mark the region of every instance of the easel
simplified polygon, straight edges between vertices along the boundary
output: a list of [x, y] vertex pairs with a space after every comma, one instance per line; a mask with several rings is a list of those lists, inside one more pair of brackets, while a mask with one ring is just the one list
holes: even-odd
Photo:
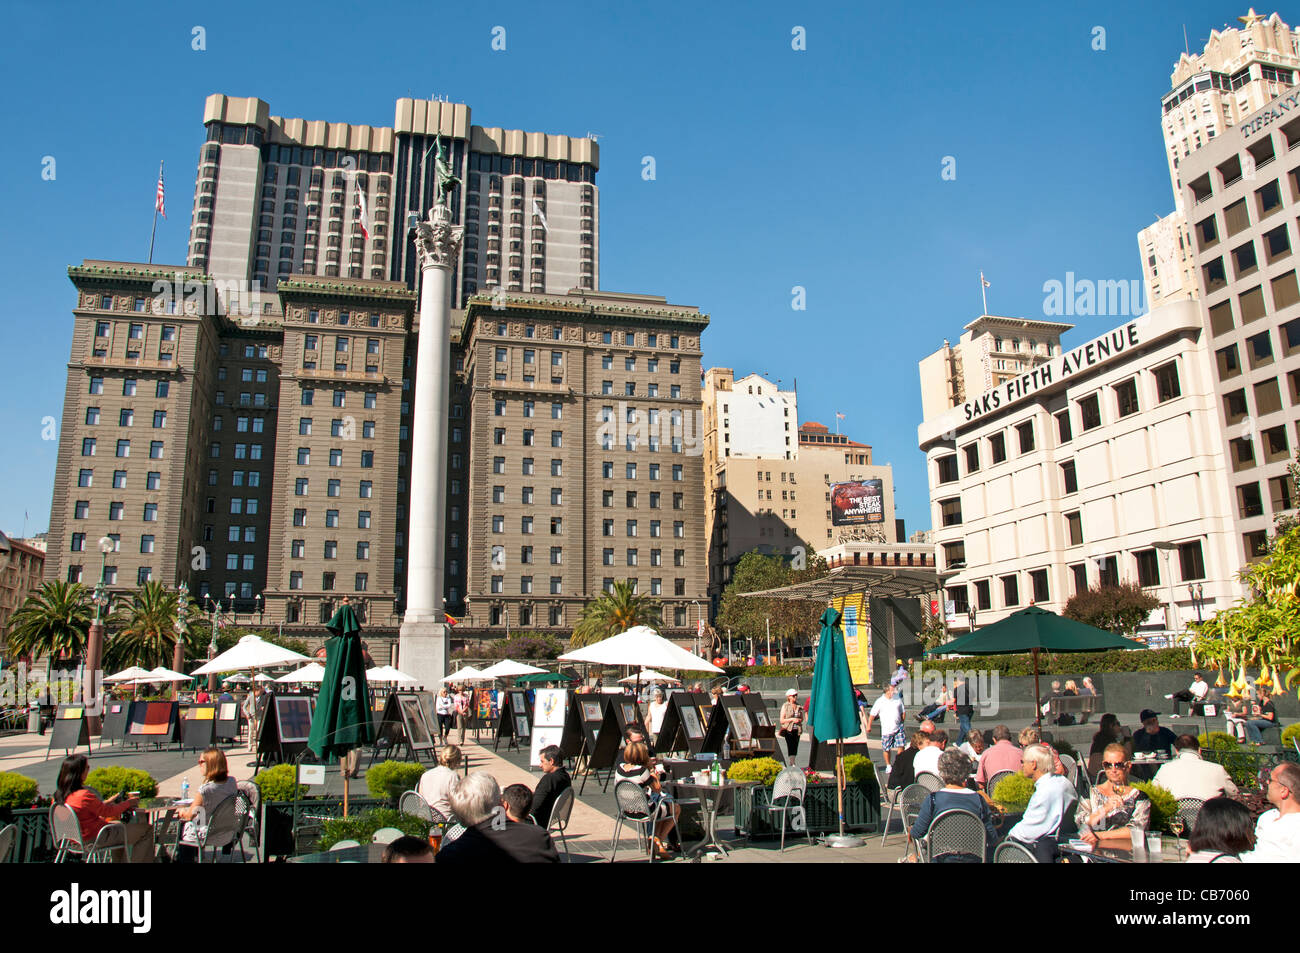
[[261, 723], [257, 741], [257, 755], [253, 773], [277, 763], [292, 762], [307, 750], [307, 734], [290, 734], [287, 739], [282, 728], [281, 708], [287, 713], [290, 706], [307, 705], [306, 727], [310, 728], [312, 717], [312, 700], [305, 696], [276, 696], [268, 703]]
[[[649, 737], [636, 702], [632, 696], [615, 695], [607, 697], [604, 719], [594, 739], [595, 743], [588, 758], [587, 769], [598, 775], [603, 770], [609, 770], [602, 785], [602, 792], [607, 791], [609, 782], [615, 773], [614, 768], [623, 748], [622, 740], [628, 727], [635, 726]], [[586, 774], [579, 792], [579, 796], [585, 788]]]
[[654, 747], [657, 755], [683, 751], [692, 756], [699, 751], [705, 736], [705, 729], [699, 713], [701, 705], [708, 705], [708, 696], [702, 693], [675, 692], [668, 697], [668, 705]]
[[[581, 744], [573, 762], [573, 771], [576, 773], [584, 770], [590, 754], [595, 749], [604, 721], [606, 707], [605, 696], [598, 694], [574, 694], [571, 698], [571, 706], [576, 715], [576, 719], [581, 735]], [[600, 715], [596, 718], [588, 718], [589, 710]]]
[[124, 736], [128, 720], [129, 702], [122, 700], [105, 700], [104, 705], [105, 712], [102, 720], [99, 750], [107, 744], [121, 741]]
[[171, 742], [179, 743], [178, 703], [174, 702], [160, 701], [133, 701], [128, 711], [126, 731], [123, 738], [123, 744], [129, 743], [139, 746], [147, 743], [155, 745], [160, 748]]
[[58, 705], [49, 744], [47, 746], [47, 760], [53, 747], [63, 748], [66, 756], [83, 744], [88, 748], [88, 755], [93, 755], [84, 705], [80, 704]]
[[182, 749], [205, 749], [214, 745], [216, 737], [216, 705], [210, 704], [188, 706], [180, 723]]

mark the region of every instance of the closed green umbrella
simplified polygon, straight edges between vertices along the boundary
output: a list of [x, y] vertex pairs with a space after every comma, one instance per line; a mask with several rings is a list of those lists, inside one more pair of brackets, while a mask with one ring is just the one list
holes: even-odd
[[822, 627], [815, 660], [809, 712], [813, 735], [819, 741], [835, 740], [839, 827], [838, 837], [827, 837], [826, 846], [839, 847], [862, 846], [861, 838], [845, 836], [843, 797], [845, 782], [843, 763], [843, 738], [857, 736], [861, 731], [842, 631], [839, 627], [841, 615], [834, 607], [827, 607], [820, 620]]
[[[370, 695], [358, 620], [352, 606], [345, 602], [325, 626], [334, 635], [325, 642], [326, 656], [325, 672], [321, 682], [308, 743], [309, 748], [324, 760], [342, 756], [375, 740]], [[346, 816], [348, 795], [348, 771], [344, 770], [344, 812]]]
[[1041, 726], [1041, 711], [1038, 707], [1039, 691], [1039, 652], [1044, 651], [1056, 653], [1074, 653], [1122, 649], [1142, 649], [1141, 643], [1075, 620], [1069, 619], [1035, 606], [1030, 606], [996, 622], [926, 652], [927, 656], [955, 654], [972, 655], [1010, 654], [1028, 652], [1032, 655], [1035, 683], [1035, 706], [1037, 721]]

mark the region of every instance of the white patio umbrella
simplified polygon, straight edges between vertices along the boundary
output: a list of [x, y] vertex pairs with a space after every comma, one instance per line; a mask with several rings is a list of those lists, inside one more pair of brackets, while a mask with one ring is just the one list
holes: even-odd
[[495, 678], [500, 678], [548, 672], [544, 669], [507, 659], [496, 663], [480, 672], [479, 676], [484, 679]]
[[458, 670], [441, 679], [441, 682], [448, 683], [467, 681], [476, 681], [482, 679], [482, 674], [476, 669], [471, 666], [466, 666]]
[[107, 676], [102, 680], [105, 682], [129, 682], [142, 679], [149, 675], [149, 671], [137, 666], [133, 665], [124, 670], [113, 675]]
[[259, 673], [253, 677], [253, 681], [267, 683], [276, 681], [275, 679], [265, 674], [266, 673]]
[[375, 682], [405, 684], [415, 684], [418, 680], [389, 665], [375, 667], [367, 670], [366, 677], [369, 682]]
[[325, 671], [324, 667], [315, 661], [305, 666], [278, 678], [274, 681], [281, 683], [318, 683], [322, 681]]
[[248, 676], [237, 674], [226, 677], [222, 680], [223, 684], [243, 684], [249, 682]]
[[265, 668], [293, 663], [311, 661], [307, 657], [293, 651], [268, 642], [255, 635], [246, 635], [235, 646], [196, 669], [192, 674], [199, 675]]
[[648, 626], [637, 626], [620, 634], [560, 656], [559, 660], [611, 665], [636, 666], [722, 673], [724, 670], [665, 639]]
[[153, 683], [191, 681], [191, 676], [160, 666], [139, 677], [138, 681]]
[[680, 680], [671, 676], [656, 671], [652, 669], [644, 668], [638, 673], [619, 680], [620, 683], [628, 683], [643, 682], [647, 683], [661, 681], [677, 685], [681, 684]]

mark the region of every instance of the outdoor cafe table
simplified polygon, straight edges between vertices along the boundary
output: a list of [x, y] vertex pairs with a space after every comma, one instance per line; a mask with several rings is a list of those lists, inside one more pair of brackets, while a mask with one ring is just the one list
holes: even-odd
[[1146, 847], [1134, 848], [1130, 845], [1121, 842], [1108, 846], [1096, 846], [1090, 849], [1071, 845], [1067, 843], [1059, 844], [1059, 851], [1065, 858], [1086, 858], [1099, 863], [1141, 864], [1168, 863], [1181, 863], [1183, 859], [1183, 852], [1176, 842], [1166, 845], [1162, 842], [1162, 849], [1159, 853], [1148, 851]]
[[339, 863], [364, 863], [377, 864], [382, 862], [382, 856], [387, 845], [383, 844], [373, 843], [366, 845], [359, 845], [326, 852], [310, 854], [290, 858], [289, 862], [294, 863], [322, 864]]
[[1151, 781], [1158, 769], [1172, 759], [1162, 754], [1158, 757], [1145, 759], [1140, 759], [1135, 756], [1131, 764], [1129, 776], [1142, 781]]
[[742, 787], [750, 786], [753, 782], [737, 782], [723, 779], [719, 784], [706, 783], [702, 784], [689, 779], [665, 782], [672, 790], [673, 796], [677, 797], [679, 791], [690, 797], [698, 797], [700, 804], [705, 836], [702, 840], [689, 849], [683, 848], [684, 855], [690, 857], [698, 856], [710, 846], [725, 855], [729, 852], [718, 838], [717, 822], [723, 796], [726, 792], [734, 792]]
[[166, 797], [142, 798], [131, 811], [147, 816], [154, 829], [154, 839], [155, 847], [160, 847], [166, 843], [168, 832], [178, 809], [188, 806], [193, 801]]

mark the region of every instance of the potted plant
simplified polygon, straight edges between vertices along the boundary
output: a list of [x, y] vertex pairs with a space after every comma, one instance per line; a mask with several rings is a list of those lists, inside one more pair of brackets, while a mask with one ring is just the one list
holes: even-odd
[[[756, 784], [737, 790], [735, 816], [737, 829], [747, 829], [751, 837], [778, 834], [765, 807], [771, 802], [772, 790], [771, 784], [782, 769], [773, 759], [753, 759], [740, 765], [766, 761], [771, 764], [742, 769], [740, 779], [730, 771], [728, 777], [734, 780], [752, 780]], [[849, 755], [844, 762], [846, 785], [843, 797], [846, 829], [875, 830], [879, 824], [879, 790], [873, 763], [863, 755]], [[808, 781], [804, 802], [804, 822], [810, 832], [817, 833], [839, 830], [839, 797], [835, 774], [811, 771], [804, 774]]]
[[370, 768], [366, 774], [366, 785], [372, 797], [389, 799], [395, 805], [403, 792], [415, 789], [426, 770], [425, 766], [418, 762], [405, 762], [393, 760], [387, 760]]

